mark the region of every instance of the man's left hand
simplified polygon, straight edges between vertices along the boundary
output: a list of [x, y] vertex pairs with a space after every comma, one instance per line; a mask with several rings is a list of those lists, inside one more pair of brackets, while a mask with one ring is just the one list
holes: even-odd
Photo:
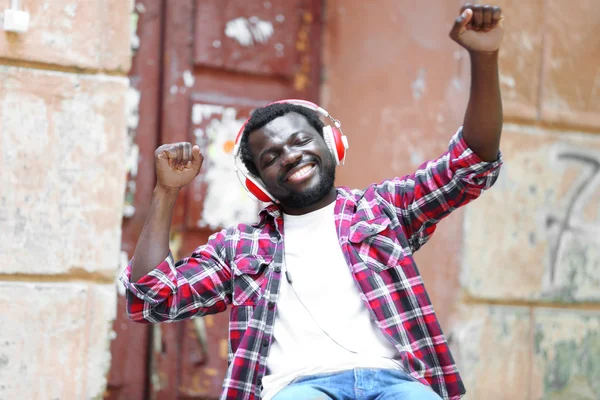
[[465, 4], [461, 9], [461, 15], [457, 17], [450, 33], [450, 37], [459, 44], [470, 52], [494, 52], [498, 50], [502, 41], [504, 31], [502, 11], [500, 7], [496, 7], [488, 5], [477, 5]]

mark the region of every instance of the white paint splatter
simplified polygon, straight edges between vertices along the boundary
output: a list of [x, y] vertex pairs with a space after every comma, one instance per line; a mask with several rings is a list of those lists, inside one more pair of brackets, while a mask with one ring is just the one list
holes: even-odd
[[126, 290], [124, 286], [119, 280], [119, 279], [123, 272], [126, 268], [129, 262], [129, 257], [126, 251], [120, 251], [120, 266], [117, 270], [117, 272], [115, 278], [115, 283], [117, 287], [117, 291], [119, 296], [125, 296], [126, 292]]
[[219, 40], [214, 40], [212, 44], [214, 48], [220, 48], [221, 46], [221, 41]]
[[135, 5], [135, 9], [138, 13], [142, 14], [146, 12], [146, 10], [145, 6], [141, 3], [136, 3]]
[[131, 129], [136, 129], [138, 125], [139, 121], [139, 104], [141, 97], [141, 92], [133, 87], [129, 87], [126, 94], [126, 107], [127, 127]]
[[204, 119], [208, 119], [214, 114], [223, 114], [225, 107], [217, 105], [199, 104], [195, 104], [192, 108], [192, 120], [193, 124], [198, 125], [202, 123]]
[[418, 166], [422, 164], [425, 160], [424, 156], [420, 152], [413, 150], [410, 153], [410, 161], [413, 166]]
[[173, 95], [177, 94], [178, 88], [176, 85], [171, 85], [170, 90], [170, 94]]
[[73, 18], [76, 16], [77, 4], [69, 4], [64, 7], [64, 11], [68, 16]]
[[411, 85], [414, 100], [419, 100], [423, 95], [425, 91], [426, 86], [425, 77], [425, 72], [426, 72], [424, 68], [420, 68], [418, 74], [417, 78]]
[[271, 22], [262, 20], [257, 17], [253, 16], [248, 19], [241, 17], [228, 21], [226, 25], [225, 32], [226, 36], [237, 41], [242, 46], [247, 47], [252, 46], [256, 43], [254, 42], [263, 44], [267, 42], [269, 38], [273, 35], [274, 29]]
[[197, 223], [198, 227], [208, 226], [212, 229], [229, 226], [241, 222], [249, 223], [255, 221], [258, 208], [257, 203], [250, 199], [242, 186], [238, 183], [238, 179], [234, 169], [233, 156], [231, 152], [232, 144], [245, 119], [238, 119], [236, 108], [205, 104], [195, 104], [193, 108], [197, 119], [211, 118], [203, 132], [199, 129], [194, 131], [196, 136], [205, 138], [209, 143], [207, 151], [204, 155], [207, 168], [204, 179], [207, 184], [207, 188], [202, 217]]
[[183, 77], [184, 85], [189, 88], [189, 87], [193, 87], [195, 82], [195, 79], [193, 75], [189, 70], [185, 70], [183, 74]]
[[516, 83], [515, 79], [511, 76], [509, 76], [501, 74], [500, 77], [500, 83], [512, 89], [513, 89], [516, 87]]
[[285, 16], [282, 14], [278, 14], [275, 18], [276, 22], [281, 23], [283, 23], [285, 20]]

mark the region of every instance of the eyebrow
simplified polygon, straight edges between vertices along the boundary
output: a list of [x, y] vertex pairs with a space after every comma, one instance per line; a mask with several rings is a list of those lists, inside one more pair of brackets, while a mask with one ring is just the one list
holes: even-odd
[[[259, 162], [262, 162], [262, 158], [266, 155], [270, 153], [275, 152], [275, 147], [277, 146], [272, 146], [266, 149], [265, 149], [259, 154], [258, 158]], [[306, 133], [306, 130], [301, 130], [295, 132], [291, 134], [290, 135], [286, 141], [287, 142], [294, 139], [300, 134], [302, 133]]]

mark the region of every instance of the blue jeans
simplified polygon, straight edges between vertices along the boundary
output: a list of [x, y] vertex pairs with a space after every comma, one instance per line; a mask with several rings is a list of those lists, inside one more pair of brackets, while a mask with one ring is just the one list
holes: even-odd
[[274, 396], [272, 400], [400, 400], [441, 400], [440, 396], [428, 387], [417, 381], [402, 371], [385, 369], [368, 369], [358, 368], [352, 370], [301, 377], [293, 381]]

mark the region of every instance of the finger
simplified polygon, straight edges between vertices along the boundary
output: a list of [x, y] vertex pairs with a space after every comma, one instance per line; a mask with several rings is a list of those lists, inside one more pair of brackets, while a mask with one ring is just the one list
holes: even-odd
[[183, 157], [183, 145], [182, 143], [178, 143], [176, 146], [176, 151], [177, 153], [176, 164], [178, 168], [179, 166], [180, 168]]
[[472, 23], [474, 31], [475, 30], [480, 30], [483, 22], [482, 7], [479, 5], [474, 5], [472, 9], [473, 11], [473, 19]]
[[[465, 11], [466, 10], [472, 10], [473, 5], [469, 3], [466, 3], [461, 7], [460, 12], [461, 16]], [[469, 19], [466, 26], [470, 26], [472, 23], [472, 19]]]
[[199, 166], [202, 164], [203, 160], [203, 158], [200, 152], [200, 150], [199, 146], [195, 145], [192, 148], [192, 161], [194, 165]]
[[161, 159], [165, 159], [170, 167], [173, 167], [174, 161], [176, 158], [177, 154], [175, 148], [175, 146], [171, 145], [163, 145], [156, 150], [156, 157], [157, 161]]
[[493, 14], [493, 10], [492, 6], [488, 5], [487, 5], [483, 7], [482, 12], [482, 29], [487, 31], [488, 30], [492, 28]]
[[493, 7], [492, 18], [493, 22], [492, 23], [494, 27], [502, 18], [502, 12], [501, 7], [494, 6], [496, 7]]
[[467, 8], [467, 9], [463, 10], [461, 14], [455, 20], [455, 22], [451, 30], [450, 35], [451, 38], [456, 39], [460, 36], [460, 34], [468, 25], [472, 19], [473, 13], [471, 9]]
[[186, 164], [191, 160], [191, 144], [189, 143], [184, 143], [183, 150], [183, 163]]

